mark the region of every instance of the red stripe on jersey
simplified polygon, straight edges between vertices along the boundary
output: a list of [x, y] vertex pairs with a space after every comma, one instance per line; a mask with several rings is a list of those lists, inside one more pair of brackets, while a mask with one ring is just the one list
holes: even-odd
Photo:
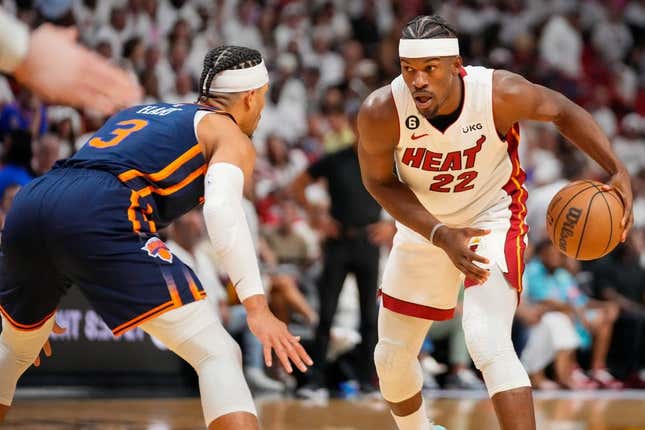
[[517, 289], [518, 293], [522, 291], [522, 277], [524, 268], [525, 236], [528, 231], [528, 227], [525, 222], [527, 212], [526, 201], [528, 196], [528, 192], [523, 186], [526, 176], [525, 172], [521, 169], [518, 152], [519, 140], [519, 124], [516, 122], [506, 135], [507, 149], [512, 165], [512, 171], [508, 182], [504, 185], [503, 189], [511, 198], [511, 202], [508, 208], [511, 212], [510, 227], [507, 233], [505, 245], [505, 255], [508, 271], [505, 275], [512, 286]]

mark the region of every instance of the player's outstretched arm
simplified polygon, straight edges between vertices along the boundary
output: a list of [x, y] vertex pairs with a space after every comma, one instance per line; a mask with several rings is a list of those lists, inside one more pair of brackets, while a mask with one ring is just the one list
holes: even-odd
[[48, 24], [43, 24], [30, 34], [27, 27], [5, 11], [0, 8], [0, 27], [4, 28], [0, 36], [0, 70], [12, 74], [19, 82], [44, 99], [49, 102], [94, 109], [106, 114], [112, 113], [120, 108], [137, 103], [141, 99], [142, 91], [135, 79], [97, 54], [86, 49], [76, 42], [77, 30], [58, 27]]
[[268, 366], [272, 366], [272, 351], [274, 351], [287, 371], [292, 372], [291, 360], [303, 373], [313, 362], [299, 342], [299, 338], [291, 334], [284, 323], [276, 318], [269, 309], [264, 294], [254, 245], [242, 204], [244, 184], [250, 180], [255, 161], [255, 150], [251, 141], [230, 119], [220, 115], [213, 114], [203, 117], [198, 126], [198, 137], [209, 165], [205, 180], [205, 191], [204, 214], [207, 229], [222, 268], [229, 276], [235, 286], [237, 294], [247, 311], [247, 320], [252, 333], [263, 343], [265, 360]]
[[609, 140], [589, 113], [560, 93], [530, 82], [521, 76], [507, 71], [498, 70], [493, 73], [493, 107], [496, 127], [501, 134], [505, 134], [515, 122], [522, 120], [533, 120], [554, 123], [562, 135], [592, 158], [612, 176], [610, 183], [605, 189], [614, 188], [622, 198], [625, 208], [625, 215], [621, 224], [624, 229], [622, 241], [626, 240], [627, 234], [633, 223], [631, 182], [626, 168], [613, 151]]
[[358, 153], [363, 182], [366, 188], [385, 210], [396, 219], [443, 249], [457, 267], [468, 277], [482, 283], [488, 279], [488, 272], [472, 263], [477, 261], [487, 264], [488, 260], [476, 254], [468, 248], [467, 243], [471, 237], [487, 234], [486, 230], [467, 228], [455, 229], [444, 226], [436, 230], [434, 235], [431, 239], [433, 230], [440, 224], [439, 220], [426, 210], [409, 187], [398, 180], [394, 173], [394, 157], [399, 138], [399, 125], [396, 110], [389, 86], [377, 90], [366, 99], [361, 107], [358, 117], [359, 144]]

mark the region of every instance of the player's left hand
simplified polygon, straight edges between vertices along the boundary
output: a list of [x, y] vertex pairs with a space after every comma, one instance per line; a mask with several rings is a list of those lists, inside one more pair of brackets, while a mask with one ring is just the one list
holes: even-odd
[[[48, 339], [43, 346], [42, 350], [47, 358], [52, 356], [52, 351], [50, 343]], [[55, 334], [62, 334], [66, 332], [66, 328], [62, 327], [55, 321], [52, 331]], [[38, 355], [33, 363], [35, 367], [39, 367], [41, 362], [40, 359], [40, 355]]]
[[609, 184], [602, 187], [603, 191], [615, 190], [622, 200], [624, 207], [624, 216], [621, 222], [621, 226], [623, 229], [623, 233], [621, 238], [621, 242], [625, 242], [628, 234], [633, 224], [633, 196], [631, 186], [631, 180], [626, 169], [622, 169], [610, 178]]
[[313, 361], [304, 349], [300, 343], [300, 337], [292, 335], [289, 331], [286, 324], [275, 317], [266, 305], [250, 311], [247, 306], [248, 313], [247, 320], [251, 332], [259, 339], [263, 346], [265, 362], [268, 367], [272, 367], [272, 352], [275, 352], [285, 370], [291, 374], [293, 370], [291, 363], [295, 364], [301, 372], [307, 372], [307, 366], [313, 365]]

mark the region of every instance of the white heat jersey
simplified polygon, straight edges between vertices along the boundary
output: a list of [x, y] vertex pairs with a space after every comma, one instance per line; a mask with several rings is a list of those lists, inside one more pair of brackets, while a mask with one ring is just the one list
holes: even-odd
[[517, 192], [524, 193], [519, 199], [518, 203], [526, 198], [526, 192], [522, 187], [524, 175], [519, 166], [517, 147], [519, 140], [519, 126], [515, 125], [503, 141], [499, 136], [494, 123], [492, 103], [492, 82], [493, 70], [481, 67], [465, 67], [462, 71], [464, 86], [464, 99], [461, 113], [456, 121], [444, 133], [437, 129], [418, 111], [411, 94], [402, 77], [398, 76], [390, 84], [399, 119], [400, 136], [396, 151], [396, 167], [400, 180], [408, 185], [426, 209], [443, 223], [453, 226], [471, 225], [483, 213], [506, 200], [510, 202], [509, 196]]

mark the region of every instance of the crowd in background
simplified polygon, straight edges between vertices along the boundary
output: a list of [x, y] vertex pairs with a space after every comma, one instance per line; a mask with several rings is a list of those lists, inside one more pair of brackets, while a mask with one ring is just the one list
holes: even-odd
[[[370, 215], [364, 226], [340, 219], [333, 211], [335, 189], [321, 163], [335, 153], [351, 150], [357, 139], [354, 121], [361, 102], [371, 91], [387, 83], [399, 73], [397, 48], [401, 26], [418, 14], [438, 13], [458, 29], [465, 64], [507, 69], [568, 96], [588, 110], [599, 123], [633, 178], [635, 226], [629, 240], [606, 258], [583, 264], [564, 257], [546, 240], [545, 215], [550, 198], [568, 181], [578, 178], [608, 179], [601, 169], [563, 139], [551, 124], [522, 123], [520, 156], [527, 175], [529, 239], [525, 287], [513, 336], [535, 387], [584, 389], [632, 387], [645, 388], [645, 177], [645, 0], [413, 0], [403, 1], [371, 0], [337, 1], [239, 0], [3, 0], [1, 5], [32, 27], [44, 22], [77, 27], [83, 43], [135, 75], [145, 90], [144, 102], [195, 103], [203, 58], [209, 49], [222, 44], [236, 44], [260, 50], [270, 71], [271, 83], [265, 110], [253, 139], [259, 154], [253, 183], [246, 190], [248, 218], [255, 237], [272, 309], [283, 320], [291, 323], [315, 344], [326, 331], [329, 345], [321, 353], [330, 363], [323, 368], [327, 386], [348, 391], [346, 380], [361, 379], [361, 370], [372, 358], [351, 353], [375, 334], [376, 326], [356, 291], [361, 289], [361, 264], [347, 262], [343, 290], [327, 304], [324, 292], [330, 242], [359, 236], [386, 255], [395, 230], [387, 214]], [[0, 176], [1, 214], [6, 212], [20, 186], [49, 170], [57, 159], [71, 156], [106, 119], [96, 112], [47, 105], [10, 79], [0, 76], [0, 136], [2, 140]], [[196, 270], [225, 324], [243, 345], [247, 377], [257, 389], [280, 390], [297, 382], [278, 371], [267, 376], [261, 357], [261, 347], [244, 326], [244, 312], [211, 255], [200, 213], [192, 211], [164, 232], [174, 253]], [[481, 389], [483, 384], [471, 368], [458, 319], [433, 326], [422, 356], [427, 387], [444, 386]]]

